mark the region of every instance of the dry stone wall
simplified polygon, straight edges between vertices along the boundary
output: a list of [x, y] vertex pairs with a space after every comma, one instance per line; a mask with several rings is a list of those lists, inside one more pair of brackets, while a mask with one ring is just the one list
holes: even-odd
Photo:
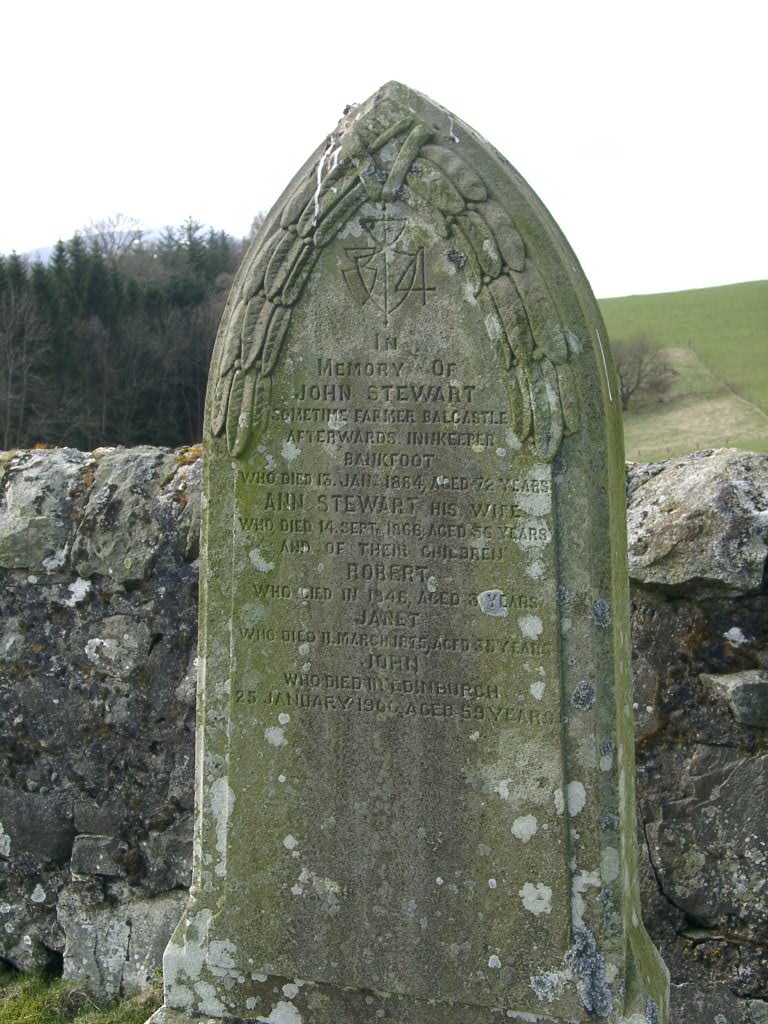
[[[67, 448], [0, 454], [0, 810], [0, 957], [24, 970], [60, 959], [66, 972], [100, 995], [138, 991], [158, 969], [162, 950], [184, 904], [191, 859], [200, 462], [198, 451], [145, 448], [79, 452]], [[628, 487], [642, 882], [645, 919], [672, 975], [672, 1018], [676, 1023], [767, 1024], [768, 1012], [768, 595], [764, 578], [768, 529], [768, 456], [720, 449], [654, 465], [629, 466]]]
[[0, 913], [3, 957], [24, 970], [63, 954], [65, 972], [102, 994], [141, 989], [156, 970], [165, 941], [181, 911], [190, 874], [193, 788], [199, 453], [140, 448], [83, 453], [68, 449], [7, 453], [0, 464], [0, 678], [3, 768], [0, 789]]

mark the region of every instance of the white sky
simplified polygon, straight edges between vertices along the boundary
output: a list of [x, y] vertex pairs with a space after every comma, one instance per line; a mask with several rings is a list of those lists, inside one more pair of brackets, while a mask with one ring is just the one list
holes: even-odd
[[180, 223], [189, 216], [240, 237], [248, 231], [254, 212], [268, 209], [316, 145], [334, 128], [345, 104], [362, 101], [390, 78], [406, 83], [458, 114], [505, 154], [536, 190], [567, 235], [598, 296], [674, 290], [766, 278], [767, 209], [768, 5], [762, 0], [663, 0], [478, 1], [410, 0], [256, 3], [230, 0], [140, 0], [119, 4], [105, 0], [17, 0], [4, 8], [0, 48], [2, 159], [0, 163], [0, 253], [46, 246], [94, 220], [121, 212], [140, 218], [147, 228]]

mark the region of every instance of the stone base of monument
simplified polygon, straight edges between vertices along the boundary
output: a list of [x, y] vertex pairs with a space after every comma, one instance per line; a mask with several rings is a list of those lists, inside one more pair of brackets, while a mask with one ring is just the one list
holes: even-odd
[[[523, 1021], [532, 1024], [582, 1024], [595, 1019], [611, 1024], [665, 1024], [668, 1020], [668, 987], [663, 967], [655, 988], [637, 986], [637, 972], [630, 966], [621, 1008], [616, 1006], [608, 979], [616, 973], [612, 964], [606, 962], [594, 949], [586, 949], [577, 935], [570, 953], [560, 968], [529, 978], [542, 1007], [515, 1008], [500, 993], [499, 1005], [472, 1003], [438, 995], [425, 999], [411, 993], [386, 992], [250, 971], [245, 975], [232, 968], [219, 972], [216, 986], [202, 978], [190, 987], [173, 981], [173, 968], [166, 957], [166, 1000], [177, 1007], [163, 1005], [145, 1024], [382, 1024], [505, 1024], [509, 1021]], [[562, 998], [564, 989], [574, 988], [577, 999]], [[425, 985], [435, 976], [425, 962]]]
[[[182, 1022], [189, 1022], [190, 1018], [182, 1012], [169, 1009], [165, 1007], [160, 1007], [145, 1024], [182, 1024]], [[221, 1018], [201, 1017], [196, 1019], [198, 1024], [221, 1024]]]
[[[432, 1000], [428, 1001], [361, 990], [343, 990], [321, 984], [289, 982], [279, 978], [270, 978], [264, 985], [264, 1010], [256, 1016], [241, 1017], [199, 1016], [162, 1006], [145, 1024], [379, 1024], [383, 1021], [393, 1024], [505, 1024], [509, 1021], [523, 1021], [529, 1024], [580, 1024], [581, 1018], [566, 1021], [561, 1017], [557, 1018], [503, 1008], [494, 1008]], [[651, 1000], [643, 1011], [624, 1016], [606, 1018], [601, 1014], [599, 1019], [610, 1019], [611, 1024], [656, 1024], [659, 1019]]]

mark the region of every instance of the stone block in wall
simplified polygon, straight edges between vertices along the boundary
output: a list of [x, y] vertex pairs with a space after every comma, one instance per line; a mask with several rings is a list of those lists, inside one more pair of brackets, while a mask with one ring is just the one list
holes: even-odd
[[160, 514], [160, 494], [156, 481], [172, 477], [176, 465], [174, 453], [165, 450], [148, 447], [107, 450], [98, 463], [72, 549], [72, 566], [81, 577], [88, 578], [95, 574], [106, 575], [118, 583], [147, 579], [162, 539], [163, 526]]
[[0, 568], [25, 570], [30, 573], [49, 573], [65, 565], [74, 535], [73, 515], [87, 486], [87, 475], [95, 463], [92, 455], [67, 448], [50, 450], [34, 450], [16, 453], [2, 453], [2, 513], [0, 517]]
[[120, 862], [124, 858], [128, 848], [127, 844], [112, 836], [80, 834], [75, 837], [71, 859], [70, 868], [73, 879], [97, 876], [117, 878], [125, 877], [125, 872]]
[[76, 832], [86, 834], [114, 836], [118, 833], [122, 815], [120, 807], [113, 802], [106, 802], [100, 803], [93, 799], [77, 798], [74, 802], [74, 821]]
[[646, 830], [658, 854], [657, 867], [660, 883], [668, 898], [685, 913], [690, 921], [736, 940], [768, 946], [768, 903], [765, 890], [768, 871], [768, 755], [753, 758], [734, 751], [709, 748], [698, 757], [701, 774], [693, 775], [694, 793], [682, 799], [668, 799], [659, 808], [659, 819], [646, 823]]
[[192, 863], [193, 815], [189, 813], [175, 821], [165, 829], [150, 832], [147, 838], [140, 843], [147, 865], [147, 872], [144, 885], [148, 892], [158, 893], [179, 887], [188, 888], [191, 883]]
[[0, 790], [0, 857], [33, 867], [40, 863], [60, 864], [69, 859], [72, 850], [75, 832], [72, 820], [71, 800], [66, 793], [56, 791], [44, 793], [31, 792], [2, 786]]
[[652, 466], [630, 467], [628, 513], [630, 578], [640, 583], [677, 591], [693, 587], [699, 595], [757, 593], [762, 585], [768, 546], [768, 456], [728, 449], [702, 451]]
[[724, 697], [736, 721], [743, 725], [768, 728], [768, 672], [761, 670], [750, 670], [723, 675], [703, 674], [699, 677], [702, 682], [711, 686]]
[[700, 988], [690, 984], [677, 985], [672, 984], [670, 994], [670, 1020], [677, 1024], [768, 1024], [768, 1004], [761, 1001], [747, 1000], [740, 999], [728, 990]]
[[64, 977], [80, 982], [97, 998], [108, 999], [119, 995], [129, 996], [144, 990], [157, 974], [163, 951], [186, 903], [186, 893], [179, 891], [168, 893], [155, 899], [146, 899], [131, 889], [113, 890], [108, 901], [99, 886], [72, 885], [60, 894], [58, 909], [59, 921], [66, 935], [64, 954]]

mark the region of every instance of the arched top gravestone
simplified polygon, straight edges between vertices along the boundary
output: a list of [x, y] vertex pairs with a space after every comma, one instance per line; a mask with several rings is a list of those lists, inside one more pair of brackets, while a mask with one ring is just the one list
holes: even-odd
[[667, 974], [641, 923], [637, 884], [623, 460], [619, 401], [599, 312], [575, 258], [548, 212], [513, 168], [468, 126], [419, 94], [392, 82], [346, 116], [293, 180], [264, 223], [236, 278], [214, 351], [208, 397], [201, 572], [199, 723], [194, 883], [188, 908], [164, 960], [166, 1003], [155, 1020], [173, 1022], [210, 1017], [288, 1024], [491, 1024], [505, 1020], [655, 1024], [666, 1020]]

